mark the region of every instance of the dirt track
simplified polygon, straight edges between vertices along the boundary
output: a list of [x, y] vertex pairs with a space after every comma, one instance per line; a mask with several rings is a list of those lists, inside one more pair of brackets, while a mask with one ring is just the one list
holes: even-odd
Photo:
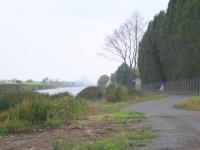
[[139, 103], [135, 105], [130, 106], [129, 109], [132, 109], [136, 111], [142, 112], [149, 118], [147, 122], [147, 123], [151, 125], [160, 132], [160, 137], [158, 138], [151, 144], [146, 147], [141, 148], [138, 150], [200, 150], [200, 112], [181, 110], [180, 110], [173, 108], [173, 106], [176, 102], [185, 100], [189, 97], [185, 96], [170, 96], [160, 100], [156, 100]]

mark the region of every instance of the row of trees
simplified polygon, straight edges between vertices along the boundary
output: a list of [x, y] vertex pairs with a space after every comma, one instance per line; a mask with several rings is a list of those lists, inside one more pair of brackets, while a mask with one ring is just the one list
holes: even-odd
[[162, 11], [157, 15], [155, 16], [154, 20], [149, 23], [148, 28], [140, 44], [139, 51], [139, 66], [141, 78], [143, 83], [160, 82], [185, 79], [199, 78], [200, 76], [200, 26], [200, 0], [170, 0], [168, 8], [166, 12]]

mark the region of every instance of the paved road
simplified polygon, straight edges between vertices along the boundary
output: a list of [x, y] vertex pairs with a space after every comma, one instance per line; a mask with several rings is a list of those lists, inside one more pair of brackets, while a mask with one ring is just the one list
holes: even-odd
[[177, 102], [186, 100], [189, 97], [185, 96], [171, 96], [158, 100], [150, 101], [139, 103], [137, 104], [129, 107], [129, 109], [131, 109], [135, 110], [139, 112], [143, 112], [148, 118], [147, 122], [160, 132], [160, 137], [151, 144], [146, 147], [139, 149], [142, 150], [200, 150], [200, 112], [181, 110], [180, 110], [173, 108], [173, 105]]

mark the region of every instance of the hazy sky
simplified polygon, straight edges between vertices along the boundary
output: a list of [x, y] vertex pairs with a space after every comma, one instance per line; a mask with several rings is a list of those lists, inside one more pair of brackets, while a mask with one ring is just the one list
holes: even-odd
[[124, 22], [134, 10], [138, 10], [147, 20], [151, 20], [160, 10], [166, 10], [168, 2], [168, 0], [0, 0], [0, 69], [0, 79], [7, 79], [18, 78], [24, 80], [31, 78], [35, 80], [40, 80], [45, 77], [64, 80], [75, 80], [83, 76], [87, 76], [91, 81], [95, 82], [100, 75], [104, 74], [108, 74], [108, 75], [116, 70], [119, 64], [118, 63], [106, 60], [98, 56], [97, 53], [101, 51], [104, 43], [104, 36], [111, 33]]

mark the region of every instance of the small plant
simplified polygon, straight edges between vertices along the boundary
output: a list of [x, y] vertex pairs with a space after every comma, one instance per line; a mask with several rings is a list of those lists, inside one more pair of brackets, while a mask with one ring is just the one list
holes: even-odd
[[14, 107], [22, 102], [24, 99], [29, 100], [46, 99], [49, 98], [47, 99], [52, 99], [49, 95], [45, 94], [41, 94], [32, 92], [33, 93], [15, 93], [5, 94], [0, 97], [0, 112], [6, 110], [7, 110], [12, 107]]

